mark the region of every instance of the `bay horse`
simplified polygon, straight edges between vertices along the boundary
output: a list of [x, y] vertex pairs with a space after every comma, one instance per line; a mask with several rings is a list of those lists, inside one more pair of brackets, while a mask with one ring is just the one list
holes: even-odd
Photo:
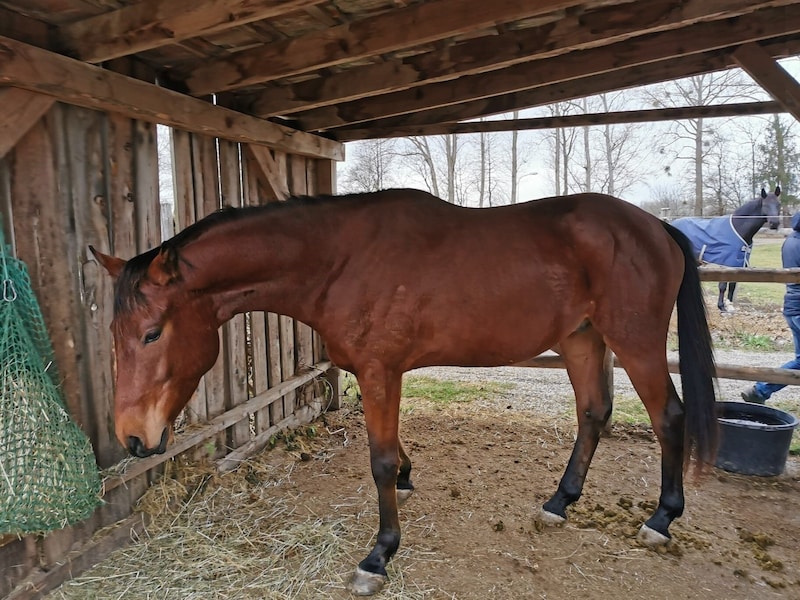
[[[361, 388], [372, 472], [378, 495], [379, 525], [375, 546], [356, 568], [349, 585], [355, 594], [369, 595], [381, 589], [387, 578], [386, 565], [400, 544], [398, 497], [412, 493], [411, 463], [398, 438], [402, 373], [418, 367], [438, 365], [483, 366], [514, 365], [553, 347], [563, 356], [575, 394], [579, 433], [558, 489], [539, 511], [543, 524], [564, 523], [568, 506], [580, 497], [589, 465], [612, 408], [603, 366], [607, 346], [617, 354], [647, 409], [662, 450], [662, 484], [658, 507], [640, 529], [639, 538], [649, 546], [668, 543], [670, 523], [684, 511], [683, 473], [693, 455], [698, 469], [714, 462], [716, 428], [713, 354], [697, 267], [690, 243], [679, 231], [625, 201], [598, 194], [582, 194], [485, 209], [458, 207], [415, 189], [386, 191], [337, 197], [296, 198], [259, 207], [226, 209], [206, 217], [157, 247], [127, 261], [92, 250], [99, 263], [115, 278], [114, 316], [111, 327], [115, 349], [115, 426], [117, 439], [137, 457], [163, 452], [172, 437], [172, 424], [190, 398], [202, 375], [214, 365], [219, 349], [217, 328], [239, 312], [263, 310], [289, 315], [314, 327], [321, 334], [333, 363], [356, 375]], [[665, 341], [676, 302], [683, 398], [681, 402], [668, 372]]]
[[[740, 206], [730, 215], [706, 219], [688, 217], [675, 220], [672, 224], [686, 235], [692, 243], [698, 261], [730, 267], [748, 267], [755, 234], [768, 222], [771, 229], [778, 229], [780, 222], [780, 186], [776, 186], [775, 191], [769, 193], [762, 187], [760, 195]], [[718, 309], [722, 312], [734, 312], [733, 304], [736, 282], [719, 282]], [[728, 292], [727, 302], [725, 298], [726, 288]]]

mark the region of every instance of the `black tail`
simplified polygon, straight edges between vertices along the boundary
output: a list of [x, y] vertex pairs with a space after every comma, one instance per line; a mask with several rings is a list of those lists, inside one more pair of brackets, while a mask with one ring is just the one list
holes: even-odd
[[666, 230], [681, 248], [685, 259], [685, 268], [677, 299], [678, 346], [680, 361], [680, 371], [685, 412], [684, 455], [685, 467], [693, 453], [698, 462], [697, 466], [701, 471], [705, 465], [714, 465], [718, 438], [718, 426], [715, 407], [715, 367], [712, 344], [696, 260], [691, 244], [684, 234], [675, 228], [665, 223]]

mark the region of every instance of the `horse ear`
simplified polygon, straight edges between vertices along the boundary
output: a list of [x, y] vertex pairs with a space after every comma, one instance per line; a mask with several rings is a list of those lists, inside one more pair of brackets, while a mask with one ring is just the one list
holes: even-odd
[[168, 247], [162, 246], [159, 252], [152, 261], [148, 268], [147, 275], [148, 279], [157, 285], [166, 285], [178, 279], [180, 274], [179, 273], [177, 255], [174, 250]]
[[116, 257], [104, 254], [95, 249], [93, 246], [89, 245], [89, 249], [98, 262], [109, 274], [115, 281], [123, 269], [127, 261]]
[[761, 197], [762, 199], [766, 199], [767, 195], [766, 189], [762, 187], [761, 192]]
[[780, 186], [776, 186], [774, 193], [775, 196], [780, 196], [781, 192], [781, 190]]

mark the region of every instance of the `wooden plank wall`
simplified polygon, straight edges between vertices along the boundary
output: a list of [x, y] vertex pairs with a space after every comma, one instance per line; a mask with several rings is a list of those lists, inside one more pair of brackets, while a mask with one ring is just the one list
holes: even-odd
[[[109, 326], [112, 316], [112, 283], [87, 252], [88, 244], [120, 257], [129, 257], [161, 243], [161, 211], [158, 182], [157, 128], [153, 124], [56, 103], [0, 162], [0, 203], [6, 232], [14, 237], [16, 255], [27, 263], [47, 323], [71, 414], [92, 440], [100, 468], [109, 468], [125, 456], [113, 434], [113, 405], [112, 352]], [[171, 131], [175, 230], [183, 228], [224, 205], [240, 206], [282, 200], [284, 186], [297, 195], [333, 192], [330, 162], [257, 149], [261, 153], [268, 152], [272, 171], [265, 174], [263, 161], [255, 161], [246, 145], [176, 130]], [[298, 369], [318, 363], [325, 355], [317, 334], [305, 325], [275, 314], [256, 313], [240, 315], [221, 329], [221, 357], [200, 384], [184, 416], [188, 423], [203, 423], [290, 378]], [[0, 596], [6, 596], [23, 577], [53, 568], [97, 530], [130, 517], [134, 506], [161, 468], [142, 473], [106, 492], [104, 505], [87, 521], [43, 537], [31, 536], [0, 545]], [[228, 455], [239, 456], [265, 446], [277, 425], [314, 397], [315, 386], [305, 386], [280, 397], [189, 452], [194, 456], [215, 459]]]

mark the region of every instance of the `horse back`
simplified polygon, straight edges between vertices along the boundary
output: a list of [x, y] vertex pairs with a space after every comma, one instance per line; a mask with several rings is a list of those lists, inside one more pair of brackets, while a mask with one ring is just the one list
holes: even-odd
[[[350, 249], [337, 277], [324, 292], [326, 308], [337, 328], [325, 337], [339, 341], [333, 352], [345, 369], [348, 356], [367, 346], [407, 369], [428, 364], [494, 365], [511, 364], [530, 358], [555, 345], [587, 319], [605, 315], [615, 303], [623, 307], [656, 274], [666, 275], [666, 287], [676, 294], [683, 271], [683, 256], [658, 219], [619, 199], [594, 193], [559, 197], [488, 209], [457, 207], [420, 192], [404, 193], [396, 191], [342, 213], [341, 245]], [[671, 302], [657, 308], [663, 313], [671, 311]]]

